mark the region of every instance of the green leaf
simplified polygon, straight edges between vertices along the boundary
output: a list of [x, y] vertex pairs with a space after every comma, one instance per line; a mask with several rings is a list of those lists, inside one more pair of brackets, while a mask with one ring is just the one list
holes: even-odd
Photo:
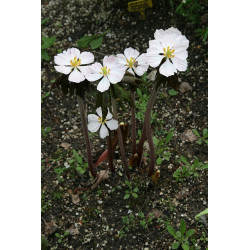
[[50, 19], [51, 18], [46, 18], [41, 20], [41, 25], [47, 25], [49, 23]]
[[178, 248], [180, 244], [179, 242], [174, 242], [172, 245], [172, 249], [178, 249]]
[[142, 95], [142, 93], [140, 89], [138, 87], [137, 89], [137, 93], [140, 98]]
[[173, 0], [169, 0], [170, 5], [173, 9]]
[[180, 160], [184, 163], [188, 165], [189, 165], [189, 164], [185, 156], [180, 156]]
[[197, 137], [201, 137], [200, 136], [199, 132], [195, 129], [193, 129], [192, 131]]
[[200, 145], [202, 144], [202, 140], [200, 139], [196, 142]]
[[182, 237], [182, 235], [180, 231], [178, 231], [177, 230], [176, 235], [180, 240]]
[[43, 36], [42, 39], [43, 43], [41, 47], [42, 49], [46, 49], [52, 47], [50, 46], [54, 45], [54, 43], [56, 39], [56, 38], [55, 36], [49, 37], [47, 37]]
[[64, 237], [65, 236], [69, 235], [69, 231], [67, 231], [64, 233]]
[[128, 199], [130, 196], [130, 194], [126, 194], [124, 197], [124, 199]]
[[197, 215], [196, 214], [195, 219], [197, 219], [201, 216], [203, 215], [207, 215], [208, 213], [208, 208], [207, 208], [201, 212]]
[[60, 239], [59, 238], [58, 243], [61, 243], [63, 241]]
[[176, 96], [178, 93], [176, 90], [172, 89], [171, 88], [168, 92], [169, 95], [172, 96]]
[[160, 156], [158, 159], [157, 157], [156, 164], [159, 165], [162, 163], [162, 158]]
[[100, 47], [102, 45], [103, 41], [103, 36], [100, 36], [99, 38], [92, 40], [89, 44], [91, 48], [92, 49], [96, 49]]
[[132, 193], [132, 195], [134, 198], [138, 198], [138, 194], [136, 193]]
[[188, 238], [192, 236], [195, 232], [195, 230], [193, 229], [191, 229], [187, 231], [186, 234], [187, 239]]
[[55, 236], [59, 238], [60, 238], [60, 234], [59, 233], [55, 233]]
[[175, 237], [176, 236], [176, 232], [172, 226], [168, 225], [167, 224], [167, 229], [170, 234]]
[[186, 224], [184, 220], [185, 219], [181, 219], [180, 224], [180, 231], [183, 236], [186, 230]]
[[132, 190], [137, 193], [139, 190], [137, 187]]
[[184, 243], [182, 245], [183, 250], [189, 250], [189, 246]]
[[166, 145], [172, 138], [174, 134], [173, 132], [169, 132], [167, 135], [167, 136], [165, 140]]
[[203, 136], [206, 136], [208, 134], [208, 130], [207, 129], [203, 129]]
[[77, 46], [81, 48], [85, 48], [89, 47], [89, 43], [94, 39], [98, 38], [98, 37], [97, 35], [94, 35], [90, 36], [85, 36], [81, 38], [78, 40], [77, 41]]
[[139, 212], [138, 215], [140, 218], [144, 218], [145, 217], [143, 212]]
[[50, 57], [47, 51], [41, 50], [41, 60], [50, 61]]

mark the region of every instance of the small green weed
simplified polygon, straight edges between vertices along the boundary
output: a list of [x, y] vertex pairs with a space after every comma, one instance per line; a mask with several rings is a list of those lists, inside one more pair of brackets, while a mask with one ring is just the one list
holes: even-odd
[[42, 137], [45, 137], [43, 138], [47, 137], [48, 133], [51, 132], [51, 127], [46, 127], [45, 129], [42, 125], [41, 129]]
[[177, 169], [174, 173], [173, 175], [176, 179], [176, 181], [180, 182], [184, 180], [185, 179], [187, 179], [192, 176], [197, 177], [199, 176], [198, 171], [198, 170], [207, 169], [208, 167], [208, 163], [204, 164], [197, 159], [191, 164], [189, 163], [186, 157], [182, 156], [180, 156], [179, 162], [183, 165]]
[[41, 96], [41, 103], [43, 103], [44, 99], [48, 97], [50, 94], [50, 92], [47, 92]]
[[204, 128], [206, 129], [203, 129], [202, 133], [203, 133], [201, 137], [200, 133], [195, 129], [192, 130], [192, 131], [198, 138], [198, 140], [196, 141], [199, 145], [204, 144], [202, 143], [208, 144], [208, 129]]
[[60, 235], [59, 233], [55, 233], [55, 235], [58, 239], [58, 241], [56, 242], [60, 243], [64, 240], [67, 235], [69, 235], [69, 231], [65, 231], [64, 234]]
[[171, 128], [168, 133], [166, 130], [162, 139], [158, 139], [158, 138], [154, 136], [153, 139], [154, 144], [155, 146], [156, 164], [159, 165], [161, 164], [163, 160], [169, 161], [171, 154], [169, 151], [170, 148], [167, 145], [172, 138], [174, 134], [174, 128]]
[[47, 51], [47, 49], [53, 46], [56, 40], [56, 36], [48, 37], [43, 36], [42, 38], [41, 53], [41, 59], [46, 61], [50, 61], [50, 57]]
[[138, 198], [138, 194], [136, 194], [140, 191], [139, 190], [137, 187], [133, 188], [131, 183], [127, 180], [125, 182], [129, 189], [125, 191], [125, 194], [124, 199], [129, 199], [132, 195], [134, 198]]
[[186, 231], [186, 224], [184, 220], [182, 219], [180, 222], [180, 226], [179, 231], [176, 231], [172, 226], [168, 224], [167, 227], [168, 232], [174, 237], [175, 241], [172, 245], [172, 249], [178, 249], [180, 245], [181, 245], [184, 250], [189, 250], [190, 248], [189, 238], [195, 233], [195, 230], [193, 229], [189, 229], [191, 230]]

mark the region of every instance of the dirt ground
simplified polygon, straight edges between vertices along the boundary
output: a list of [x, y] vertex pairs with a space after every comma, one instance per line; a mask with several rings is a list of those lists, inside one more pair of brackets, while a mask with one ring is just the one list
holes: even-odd
[[[42, 36], [56, 36], [56, 43], [48, 50], [51, 57], [49, 62], [42, 61], [42, 95], [48, 92], [53, 84], [61, 75], [55, 71], [53, 57], [58, 53], [58, 49], [65, 49], [77, 46], [75, 41], [83, 36], [98, 34], [108, 30], [101, 47], [94, 51], [95, 61], [101, 61], [104, 54], [108, 55], [122, 53], [126, 47], [132, 47], [144, 53], [148, 46], [148, 41], [152, 39], [156, 29], [166, 29], [173, 26], [179, 29], [191, 43], [188, 49], [188, 71], [178, 74], [179, 83], [187, 82], [190, 87], [189, 91], [172, 96], [168, 94], [170, 88], [166, 86], [162, 87], [155, 103], [154, 109], [155, 117], [152, 126], [155, 136], [159, 139], [164, 139], [168, 130], [173, 129], [174, 135], [168, 145], [168, 150], [171, 154], [168, 160], [164, 159], [157, 167], [161, 172], [157, 184], [153, 185], [143, 169], [137, 169], [131, 170], [131, 185], [139, 189], [137, 198], [124, 199], [125, 191], [129, 189], [125, 182], [126, 178], [119, 153], [116, 149], [114, 162], [117, 174], [102, 182], [96, 189], [90, 190], [91, 180], [87, 170], [82, 176], [78, 174], [68, 165], [73, 156], [74, 148], [86, 163], [86, 154], [76, 96], [64, 95], [59, 88], [54, 87], [48, 97], [44, 98], [42, 105], [42, 128], [50, 127], [51, 131], [42, 136], [41, 148], [42, 152], [42, 178], [41, 182], [42, 196], [42, 213], [41, 217], [42, 249], [170, 249], [174, 239], [165, 228], [168, 223], [176, 229], [179, 227], [181, 219], [185, 220], [187, 229], [195, 229], [195, 233], [189, 242], [193, 249], [206, 249], [208, 233], [207, 217], [203, 216], [200, 220], [194, 219], [196, 215], [208, 207], [207, 175], [209, 170], [203, 169], [198, 171], [198, 176], [188, 178], [178, 183], [172, 174], [181, 166], [178, 160], [183, 155], [192, 163], [197, 157], [201, 163], [207, 163], [208, 152], [207, 143], [199, 144], [187, 136], [187, 130], [196, 129], [201, 135], [204, 128], [208, 128], [207, 106], [208, 102], [207, 45], [193, 32], [197, 27], [183, 18], [174, 14], [169, 6], [160, 4], [146, 12], [146, 20], [140, 20], [139, 12], [132, 14], [128, 12], [124, 1], [72, 0], [73, 1], [46, 0], [42, 2], [42, 19], [50, 17], [48, 24], [42, 27]], [[94, 162], [106, 148], [106, 140], [100, 139], [97, 133], [91, 135]], [[88, 96], [88, 108], [90, 113], [94, 113], [95, 96], [91, 91]], [[130, 128], [130, 113], [119, 110], [119, 120], [128, 123]], [[127, 158], [131, 155], [131, 137], [130, 132], [125, 146]], [[98, 165], [98, 170], [106, 169], [108, 162]], [[143, 124], [137, 118], [137, 125], [140, 130]], [[150, 94], [150, 87], [145, 92], [146, 96]], [[150, 214], [155, 215], [151, 221]]]

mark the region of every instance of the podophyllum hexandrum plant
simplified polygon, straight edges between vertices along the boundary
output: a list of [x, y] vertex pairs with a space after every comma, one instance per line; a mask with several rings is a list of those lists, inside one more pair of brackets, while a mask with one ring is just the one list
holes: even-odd
[[[69, 49], [55, 56], [54, 61], [56, 65], [55, 69], [59, 72], [69, 76], [67, 81], [75, 83], [75, 87], [74, 91], [77, 97], [86, 146], [89, 170], [95, 178], [97, 175], [96, 165], [93, 165], [91, 144], [88, 134], [88, 130], [93, 133], [99, 131], [101, 139], [108, 138], [108, 148], [99, 159], [98, 163], [108, 156], [110, 170], [114, 173], [113, 158], [113, 152], [118, 138], [121, 156], [127, 177], [130, 178], [128, 163], [126, 159], [123, 141], [126, 134], [125, 124], [119, 123], [117, 111], [117, 100], [122, 99], [127, 100], [131, 107], [132, 141], [132, 159], [136, 159], [137, 164], [140, 164], [143, 153], [143, 146], [146, 139], [148, 140], [150, 151], [150, 164], [148, 176], [153, 176], [155, 169], [155, 153], [151, 127], [151, 112], [158, 92], [161, 86], [168, 81], [168, 77], [172, 76], [179, 71], [185, 71], [187, 68], [187, 50], [189, 42], [176, 27], [165, 30], [160, 29], [155, 31], [154, 40], [149, 41], [149, 47], [146, 53], [141, 54], [136, 50], [132, 48], [126, 48], [123, 54], [105, 56], [103, 60], [103, 64], [94, 61], [94, 55], [87, 51], [80, 53], [79, 49], [73, 48]], [[135, 92], [141, 82], [140, 76], [147, 72], [149, 66], [157, 69], [156, 79], [153, 83], [153, 88], [147, 106], [144, 119], [143, 129], [139, 143], [136, 146], [136, 123], [135, 114], [136, 110], [135, 103]], [[86, 114], [86, 92], [90, 82], [97, 82], [97, 87], [96, 114]], [[123, 88], [123, 83], [129, 86], [130, 94]], [[117, 134], [112, 138], [112, 130]]]

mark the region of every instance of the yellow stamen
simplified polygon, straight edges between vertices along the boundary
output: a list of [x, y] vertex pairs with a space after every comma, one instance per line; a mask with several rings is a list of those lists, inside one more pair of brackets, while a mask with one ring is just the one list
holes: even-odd
[[109, 74], [110, 72], [110, 68], [107, 68], [107, 66], [105, 66], [101, 68], [102, 72], [98, 72], [101, 74], [105, 76]]
[[81, 59], [77, 59], [75, 56], [73, 60], [70, 60], [71, 66], [74, 68], [79, 67], [77, 66], [81, 65]]
[[169, 45], [166, 50], [166, 48], [163, 49], [164, 53], [164, 56], [167, 58], [173, 58], [176, 56], [172, 54], [175, 52], [175, 49], [170, 50], [170, 49]]
[[103, 125], [105, 122], [106, 124], [106, 118], [103, 122], [103, 118], [102, 117], [98, 117], [98, 119], [99, 123]]
[[129, 61], [127, 58], [127, 62], [126, 66], [129, 66], [127, 67], [132, 68], [135, 62], [135, 60], [132, 56]]

